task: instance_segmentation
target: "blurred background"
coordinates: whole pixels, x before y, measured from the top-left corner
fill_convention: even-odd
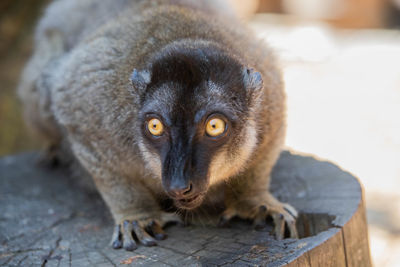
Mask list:
[[[287,145],[290,149],[331,161],[359,177],[365,188],[369,228],[371,253],[375,266],[400,266],[400,39],[400,0],[229,0],[239,16],[249,24],[259,36],[271,45],[278,55],[285,79],[288,102],[288,126]],[[49,0],[0,0],[0,156],[38,148],[39,144],[29,136],[22,121],[20,105],[15,95],[15,89],[24,63],[29,56],[32,48],[32,32],[37,20]]]

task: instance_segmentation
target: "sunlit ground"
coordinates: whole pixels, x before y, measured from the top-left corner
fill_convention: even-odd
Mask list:
[[[295,150],[316,155],[321,158],[330,160],[359,177],[365,188],[368,216],[371,253],[375,266],[400,266],[400,79],[400,31],[370,30],[347,31],[334,29],[322,24],[292,23],[290,18],[260,15],[251,20],[251,25],[277,52],[281,59],[288,99],[288,125],[287,146]]]

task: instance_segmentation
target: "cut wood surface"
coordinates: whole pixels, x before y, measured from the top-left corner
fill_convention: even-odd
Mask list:
[[[0,159],[0,265],[5,266],[147,266],[371,266],[369,253],[367,228],[361,187],[357,179],[331,163],[317,160],[311,157],[295,155],[289,152],[283,152],[273,173],[271,189],[280,200],[292,204],[300,213],[297,225],[301,238],[297,240],[292,239],[276,240],[271,232],[272,224],[259,231],[253,230],[250,223],[238,220],[233,222],[231,228],[220,228],[208,226],[171,226],[166,229],[168,238],[149,248],[141,246],[133,252],[112,249],[109,245],[113,224],[109,211],[97,193],[87,193],[76,185],[65,170],[49,170],[40,168],[35,165],[38,155],[34,152]]]

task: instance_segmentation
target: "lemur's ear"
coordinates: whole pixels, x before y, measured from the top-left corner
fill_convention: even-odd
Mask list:
[[[145,70],[137,71],[139,70],[134,69],[130,79],[131,81],[132,87],[133,87],[131,92],[132,94],[136,94],[144,92],[151,80],[151,75],[149,71]]]
[[[248,104],[251,105],[258,103],[261,98],[263,90],[263,81],[261,75],[261,73],[254,70],[255,69],[245,67],[244,69],[243,67],[243,81],[247,92],[247,96]]]
[[[243,67],[243,78],[244,84],[246,89],[252,91],[261,90],[263,87],[263,81],[260,73],[251,68],[249,68],[245,67],[244,69]]]

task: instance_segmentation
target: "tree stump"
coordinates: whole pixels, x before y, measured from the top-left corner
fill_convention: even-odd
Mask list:
[[[169,237],[151,248],[141,246],[133,252],[112,249],[109,245],[113,224],[109,211],[97,193],[89,193],[76,186],[65,170],[48,170],[39,168],[34,164],[39,154],[30,153],[2,158],[0,164],[0,266],[115,266],[139,265],[150,266],[371,266],[368,244],[367,226],[361,186],[355,177],[330,163],[319,161],[313,158],[283,152],[273,172],[272,191],[282,201],[291,203],[300,213],[297,226],[301,239],[286,239],[279,241],[272,236],[272,222],[263,230],[253,230],[250,223],[240,220],[234,221],[231,228],[220,228],[208,226],[172,226],[165,229]]]

